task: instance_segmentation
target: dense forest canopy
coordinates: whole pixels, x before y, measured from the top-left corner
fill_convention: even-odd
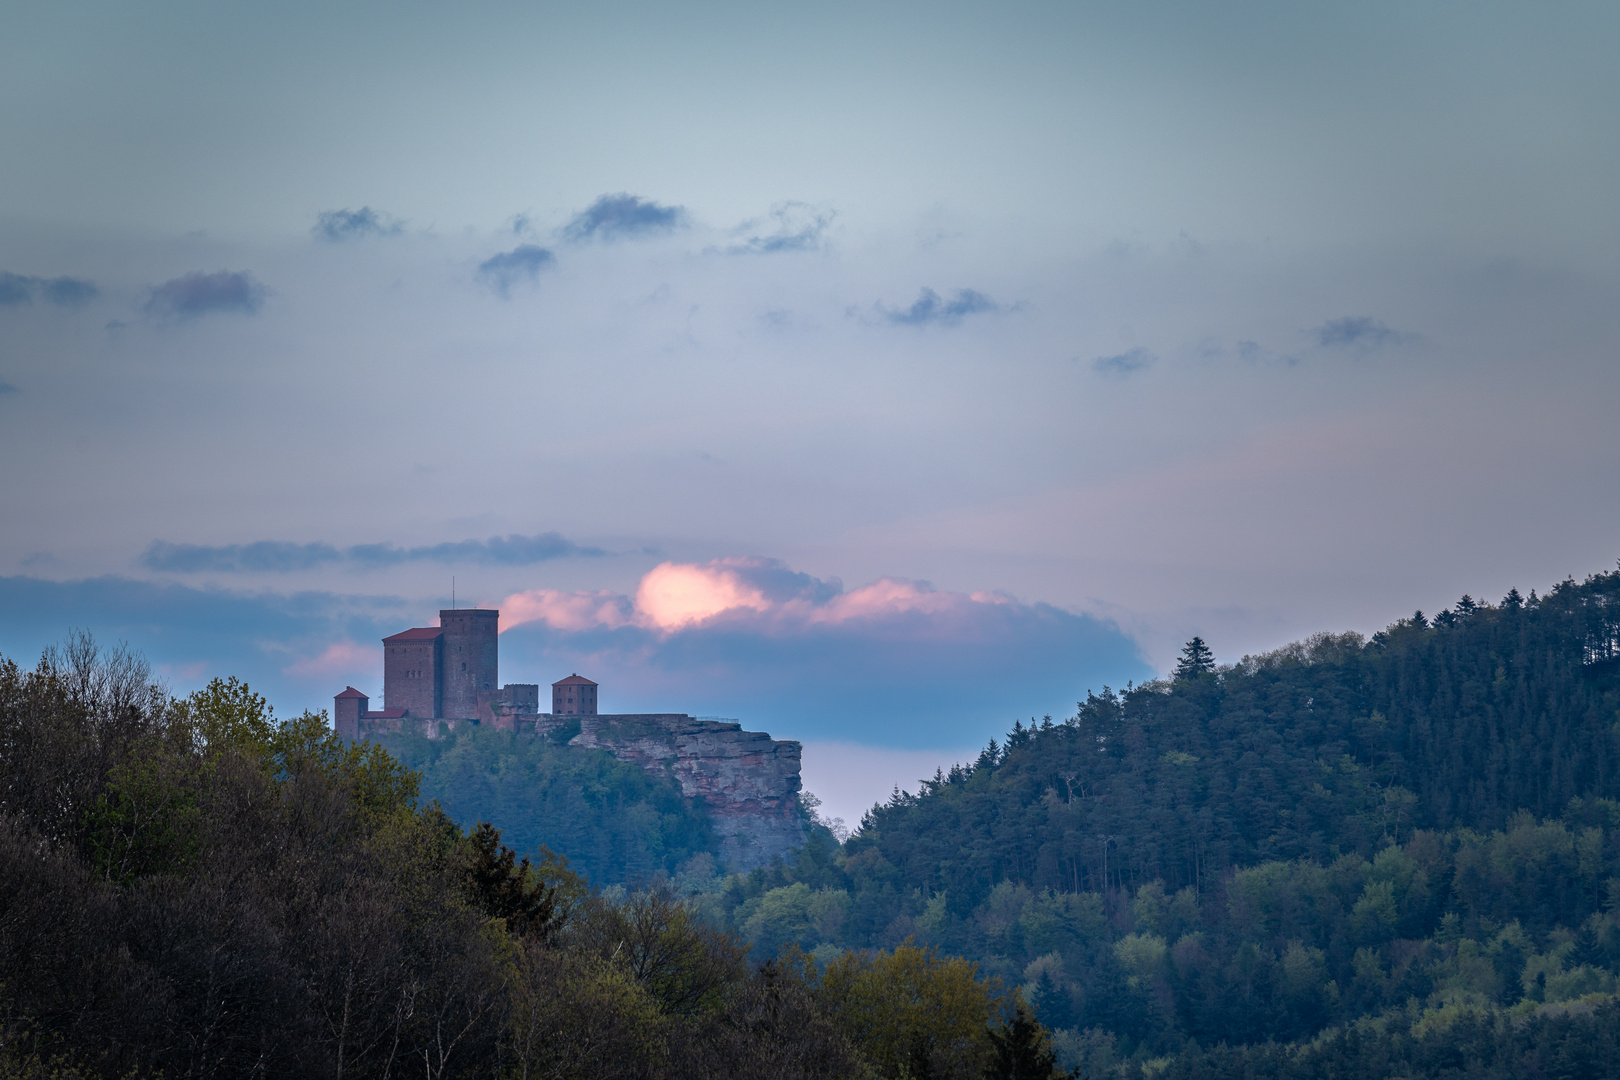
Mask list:
[[[1332,633],[1220,668],[1204,642],[1194,639],[1171,679],[1089,694],[1070,720],[1020,723],[977,757],[875,807],[841,848],[821,833],[792,862],[712,884],[702,900],[764,953],[791,941],[824,956],[915,939],[968,958],[1023,989],[1070,1059],[1096,1073],[1197,1047],[1307,1039],[1331,1025],[1378,1023],[1377,1045],[1389,1030],[1437,1029],[1466,1014],[1492,1046],[1492,1010],[1589,1009],[1613,998],[1620,959],[1620,572],[1488,605],[1467,597],[1431,620],[1418,612],[1370,638]]]

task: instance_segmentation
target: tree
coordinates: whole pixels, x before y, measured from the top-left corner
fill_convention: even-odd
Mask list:
[[[535,935],[544,939],[554,931],[558,913],[556,889],[533,872],[528,857],[515,864],[515,853],[500,842],[501,831],[488,823],[479,822],[468,838],[470,857],[463,873],[473,902],[489,915],[504,919],[507,929],[520,936]]]
[[[980,1075],[990,1062],[989,1021],[1002,1005],[1005,996],[998,979],[980,979],[975,965],[962,958],[940,956],[935,946],[920,947],[909,941],[890,952],[861,953],[847,952],[829,961],[815,990],[823,1007],[883,1078],[931,1076],[937,1080],[963,1080]]]
[[[1049,1034],[1020,1001],[1015,1006],[1013,1015],[987,1032],[992,1048],[992,1056],[983,1073],[986,1080],[1065,1080],[1071,1075],[1057,1068],[1056,1055],[1052,1048]]]
[[[1186,643],[1172,677],[1178,680],[1195,678],[1214,671],[1215,665],[1214,655],[1200,636],[1196,636]]]

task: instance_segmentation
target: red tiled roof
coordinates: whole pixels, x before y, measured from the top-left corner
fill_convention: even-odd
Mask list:
[[[407,709],[400,707],[362,712],[362,718],[369,719],[391,719],[402,718],[407,715]]]
[[[566,678],[553,683],[552,686],[561,686],[580,685],[597,686],[598,684],[590,680],[574,674]]]
[[[368,699],[368,695],[361,692],[351,686],[347,686],[345,691],[335,696],[338,699],[348,699],[353,698]]]
[[[384,643],[430,639],[439,637],[442,633],[442,628],[433,627],[429,628],[413,628],[382,639]]]

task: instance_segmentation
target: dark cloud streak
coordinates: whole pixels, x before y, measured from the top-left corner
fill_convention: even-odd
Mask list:
[[[508,296],[513,285],[525,281],[537,281],[540,270],[556,263],[555,257],[548,249],[526,244],[496,255],[479,264],[478,277],[503,297]]]
[[[328,242],[340,243],[370,237],[391,236],[400,234],[403,230],[403,223],[389,216],[381,214],[367,206],[363,206],[357,211],[346,209],[320,212],[312,231],[318,238]]]
[[[1310,332],[1319,346],[1326,348],[1348,348],[1364,352],[1374,351],[1388,346],[1402,344],[1413,340],[1413,336],[1393,329],[1367,316],[1351,316],[1328,321]]]
[[[91,281],[70,277],[46,278],[0,272],[0,306],[18,306],[32,303],[36,296],[41,296],[48,302],[59,307],[80,308],[100,295],[99,289]]]
[[[902,311],[878,307],[889,323],[912,326],[937,325],[955,325],[968,315],[999,312],[1004,309],[988,296],[973,289],[958,289],[953,298],[947,301],[932,289],[924,287],[911,307]]]
[[[576,215],[563,230],[564,238],[577,243],[596,239],[603,240],[632,239],[666,234],[687,225],[688,217],[684,207],[664,205],[626,193],[600,196],[590,207]]]
[[[226,313],[255,314],[262,305],[266,290],[246,271],[221,271],[211,273],[195,272],[171,280],[153,288],[145,310],[150,315],[184,321],[209,313]]]
[[[346,563],[362,569],[380,569],[404,563],[422,561],[487,565],[522,566],[565,557],[599,557],[609,554],[602,549],[579,545],[554,532],[529,536],[514,534],[508,536],[408,548],[386,543],[356,545],[342,550],[330,544],[263,541],[238,545],[211,546],[154,541],[138,559],[146,569],[170,573],[282,573],[309,570],[323,566]]]
[[[1091,366],[1095,371],[1107,375],[1126,377],[1141,371],[1152,365],[1158,358],[1152,353],[1143,347],[1137,347],[1120,354],[1094,358]]]
[[[823,237],[835,216],[832,211],[821,210],[803,203],[791,202],[778,205],[771,211],[770,218],[776,222],[776,229],[769,234],[749,236],[743,243],[727,250],[734,254],[769,254],[818,250],[822,245]],[[752,232],[753,224],[740,227],[741,232]]]

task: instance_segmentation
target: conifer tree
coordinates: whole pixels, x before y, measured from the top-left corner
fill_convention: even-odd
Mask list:
[[[1186,643],[1172,677],[1177,680],[1194,678],[1214,671],[1215,665],[1214,655],[1200,636],[1196,636]]]

